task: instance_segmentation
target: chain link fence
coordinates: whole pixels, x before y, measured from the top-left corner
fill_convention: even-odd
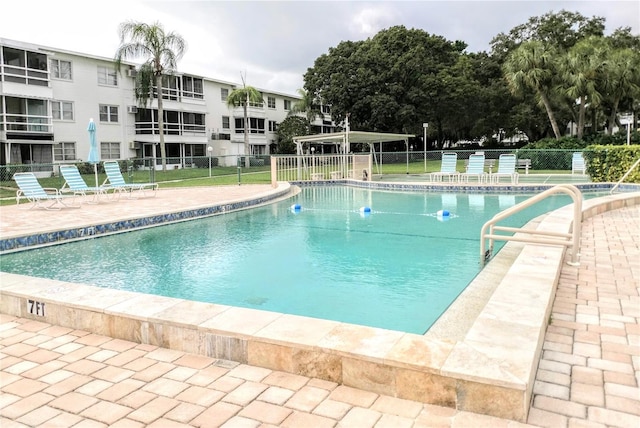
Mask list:
[[[201,180],[203,184],[220,184],[221,180],[209,182],[205,179],[226,177],[225,183],[237,182],[271,182],[270,156],[195,156],[179,158],[167,158],[166,170],[162,170],[161,158],[145,158],[118,160],[125,179],[131,182],[173,182]],[[423,152],[410,150],[401,152],[370,152],[372,156],[372,174],[383,180],[385,175],[427,173],[439,170],[443,153],[454,152],[458,155],[458,171],[464,172],[469,155],[479,152],[475,150],[448,150]],[[481,150],[485,156],[487,172],[496,171],[500,154],[515,153],[518,159],[518,171],[522,174],[570,174],[573,150],[546,149],[542,150],[512,149]],[[12,177],[17,172],[33,172],[44,186],[61,188],[64,182],[59,173],[59,166],[65,164],[76,164],[89,184],[94,182],[94,166],[86,162],[68,162],[62,163],[0,165],[0,186],[6,189],[16,188]],[[101,162],[97,166],[100,180],[106,179]],[[589,159],[588,153],[584,153],[585,159]]]

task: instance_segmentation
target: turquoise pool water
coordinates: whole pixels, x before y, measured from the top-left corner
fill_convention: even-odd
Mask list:
[[[483,223],[501,210],[522,200],[527,196],[391,192],[338,186],[305,188],[297,197],[272,205],[213,217],[6,255],[0,258],[3,271],[193,300],[274,311],[423,334],[479,272],[479,231]],[[567,196],[557,196],[538,203],[507,224],[520,226],[535,216],[571,202]],[[436,215],[441,209],[450,212],[448,219]],[[370,215],[361,212],[362,207],[371,207]],[[300,204],[300,212],[291,209],[294,204]]]

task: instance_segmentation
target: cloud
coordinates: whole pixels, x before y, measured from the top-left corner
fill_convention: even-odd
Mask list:
[[[395,11],[388,6],[366,6],[355,14],[352,19],[352,32],[365,38],[372,36],[379,32],[379,31],[392,25],[397,15]]]
[[[397,25],[419,29],[452,41],[461,40],[468,44],[467,52],[489,50],[491,40],[501,32],[507,33],[515,26],[526,23],[529,18],[562,9],[579,12],[586,17],[605,16],[608,33],[621,26],[631,26],[635,35],[640,33],[640,2],[624,0],[573,1],[506,0],[340,1],[266,1],[112,0],[108,7],[88,6],[86,2],[63,0],[21,0],[6,3],[3,7],[3,23],[0,29],[0,37],[109,58],[113,57],[119,44],[117,33],[118,24],[129,19],[151,23],[158,20],[166,30],[178,32],[187,41],[188,50],[178,65],[180,71],[240,84],[240,73],[247,73],[248,83],[256,87],[294,95],[303,85],[302,76],[319,56],[346,40],[362,40],[374,36],[378,31]],[[95,14],[91,19],[79,19],[73,10]]]

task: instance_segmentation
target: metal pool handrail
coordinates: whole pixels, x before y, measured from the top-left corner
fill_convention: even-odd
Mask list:
[[[493,250],[493,240],[514,241],[548,245],[572,246],[571,265],[578,265],[578,250],[580,241],[582,212],[582,193],[576,186],[569,184],[559,184],[497,214],[483,225],[480,236],[480,266],[483,267],[486,261],[491,257]],[[522,228],[517,228],[494,225],[498,222],[552,195],[559,193],[564,193],[570,195],[574,203],[572,233],[565,233],[548,231],[526,230]],[[495,231],[529,234],[531,236],[500,235],[494,234]],[[489,249],[485,251],[485,239],[489,239]],[[485,232],[489,227],[489,233]]]
[[[631,173],[640,163],[640,158],[638,158],[635,162],[629,169],[620,179],[612,188],[610,191],[610,194],[614,194],[613,193],[619,186]]]

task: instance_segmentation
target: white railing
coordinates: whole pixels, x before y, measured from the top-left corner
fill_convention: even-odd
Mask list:
[[[483,225],[480,235],[480,265],[484,266],[485,262],[491,257],[493,250],[493,240],[514,241],[546,245],[572,246],[572,256],[570,264],[577,265],[581,230],[582,208],[582,194],[576,186],[568,184],[561,184],[553,187],[497,214]],[[570,195],[573,201],[573,216],[572,233],[566,233],[549,231],[529,230],[495,225],[496,223],[509,217],[556,193],[564,193]],[[519,236],[494,234],[497,231],[519,233]],[[485,250],[485,242],[488,238],[489,242],[489,249]]]
[[[271,174],[273,183],[280,181],[310,181],[337,180],[351,178],[362,180],[363,178],[361,170],[367,170],[366,179],[369,179],[371,168],[371,159],[369,154],[333,154],[329,155],[297,155],[272,156],[272,169]]]

